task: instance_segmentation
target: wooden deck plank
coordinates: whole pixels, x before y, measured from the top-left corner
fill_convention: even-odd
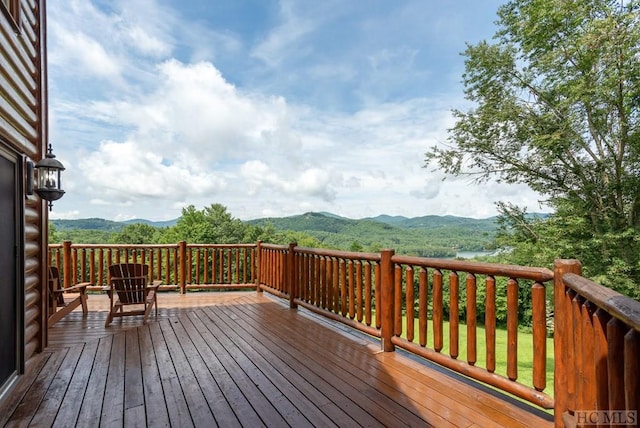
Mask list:
[[[194,374],[182,348],[172,327],[172,323],[167,320],[159,320],[159,324],[173,362],[177,376],[186,400],[188,404],[188,408],[193,422],[196,427],[208,427],[217,426],[214,416],[200,387],[198,380]]]
[[[240,427],[241,425],[215,379],[209,370],[203,356],[199,352],[194,342],[195,338],[201,335],[195,328],[188,332],[184,325],[190,324],[190,320],[186,318],[186,314],[180,315],[180,322],[171,324],[183,350],[187,361],[191,367],[204,396],[206,401],[209,405],[218,425],[222,427]]]
[[[326,381],[339,390],[347,397],[383,425],[391,426],[424,424],[426,419],[430,425],[446,426],[450,423],[437,414],[430,414],[428,419],[416,414],[416,410],[406,403],[403,397],[399,396],[393,399],[388,399],[395,394],[387,390],[388,396],[378,389],[387,387],[382,384],[370,385],[367,381],[376,379],[360,368],[371,358],[372,352],[368,349],[369,355],[359,355],[353,352],[349,355],[341,351],[345,345],[352,347],[352,343],[347,337],[338,337],[319,334],[319,326],[309,320],[302,320],[298,315],[287,310],[277,310],[277,316],[282,318],[270,320],[280,327],[273,333],[282,340],[281,345],[273,344],[273,348],[287,347],[299,355],[303,356],[299,364],[308,364],[305,362],[314,362],[307,367],[317,375],[324,377]],[[260,312],[266,308],[262,305],[244,305],[241,310],[257,310],[256,316],[261,317]],[[470,420],[463,418],[460,425],[471,424]],[[290,319],[292,315],[296,318],[294,325]]]
[[[278,367],[281,373],[288,376],[290,380],[303,395],[326,413],[339,426],[372,426],[377,425],[378,421],[354,402],[351,396],[344,394],[337,385],[332,384],[323,374],[313,370],[317,364],[313,359],[301,357],[297,352],[292,352],[285,347],[281,341],[275,340],[273,336],[267,335],[252,323],[244,320],[242,314],[238,314],[233,320],[240,323],[239,331],[245,330],[252,335],[246,337],[245,346],[257,348],[259,353],[264,356],[264,361],[269,361]],[[234,307],[236,311],[241,309]],[[230,324],[229,329],[234,328]]]
[[[210,348],[206,340],[203,336],[204,327],[199,319],[195,317],[195,321],[189,318],[190,323],[184,322],[183,326],[192,339],[205,364],[224,396],[227,402],[233,410],[241,426],[254,427],[259,427],[264,426],[262,421],[240,389],[226,370],[218,358],[215,351]]]
[[[104,398],[100,420],[100,427],[122,426],[124,419],[123,409],[124,403],[125,360],[125,354],[126,338],[124,334],[118,334],[114,336],[111,349],[106,382]]]
[[[375,357],[371,358],[370,347],[362,347],[356,349],[363,354],[363,358],[358,360],[363,364],[354,369],[370,375],[369,379],[375,379],[377,384],[376,388],[381,390],[385,395],[397,397],[398,402],[408,407],[417,410],[435,424],[439,426],[448,422],[461,426],[475,422],[491,426],[500,420],[483,413],[476,412],[473,406],[469,406],[468,386],[449,376],[433,370],[423,363],[415,363],[415,367],[420,367],[430,374],[428,382],[415,376],[415,371],[409,371],[398,369],[398,365],[393,363],[397,357],[402,359],[401,365],[402,369],[408,360],[399,352],[393,353],[375,352]],[[457,415],[450,410],[458,408],[465,409],[464,415]],[[504,419],[504,423],[510,426],[514,425],[514,419]],[[438,384],[433,383],[435,375],[443,382]],[[492,416],[502,416],[491,409],[488,409]],[[283,324],[291,324],[283,319]],[[418,401],[411,397],[419,397]],[[452,391],[461,392],[451,394]]]
[[[69,350],[68,346],[53,353],[42,370],[38,375],[21,402],[14,411],[6,425],[7,427],[24,426],[29,425],[55,377],[58,369],[64,361]]]
[[[214,325],[229,327],[224,329],[231,340],[236,344],[238,352],[244,355],[256,365],[256,369],[264,372],[264,376],[271,380],[279,390],[289,392],[288,397],[299,411],[315,426],[352,426],[356,423],[349,415],[336,406],[332,406],[331,419],[323,412],[322,407],[327,411],[327,406],[334,404],[308,382],[297,375],[293,367],[285,364],[254,336],[248,336],[242,328],[237,328],[241,324],[232,324],[216,315],[214,311],[204,310],[193,314],[189,314],[190,317],[197,316],[201,313],[209,318]]]
[[[207,325],[201,321],[196,326],[207,344],[216,355],[231,378],[238,387],[257,415],[266,426],[287,426],[286,422],[277,410],[253,382],[253,380],[247,377],[237,363],[229,354],[217,337],[209,330]],[[231,402],[232,407],[237,404]]]
[[[161,379],[165,402],[171,426],[193,426],[187,402],[179,382],[171,357],[160,328],[159,324],[151,322],[148,326],[156,356],[159,371]]]
[[[230,356],[253,382],[262,393],[273,405],[290,426],[301,427],[312,426],[306,416],[313,416],[306,413],[304,414],[295,406],[292,403],[288,397],[290,395],[294,398],[296,394],[283,394],[283,391],[294,391],[290,383],[283,379],[286,382],[278,382],[277,387],[273,382],[278,380],[264,374],[251,360],[252,359],[259,361],[265,358],[251,349],[245,350],[249,352],[242,352],[238,347],[235,340],[229,335],[233,331],[230,329],[221,330],[222,321],[217,318],[211,318],[212,313],[218,312],[210,309],[205,310],[209,320],[210,321],[205,323],[210,331],[215,335],[228,352]],[[318,411],[313,406],[306,406],[308,411]],[[195,315],[206,314],[202,311],[198,311]]]
[[[54,422],[54,426],[61,427],[68,426],[71,421],[74,425],[78,418],[83,400],[78,400],[78,397],[84,397],[86,392],[89,377],[91,373],[99,342],[93,341],[85,344],[77,365],[74,370],[73,375],[66,391],[65,395]]]
[[[491,425],[502,423],[507,426],[521,426],[521,420],[530,421],[525,425],[548,424],[549,420],[533,416],[529,411],[522,410],[514,406],[505,406],[504,398],[498,398],[476,388],[471,388],[466,384],[448,375],[435,370],[427,364],[414,362],[414,370],[406,370],[405,364],[411,360],[401,356],[401,352],[393,353],[377,353],[378,356],[385,356],[391,359],[396,358],[402,358],[401,366],[394,365],[380,369],[380,364],[370,357],[371,345],[357,348],[364,356],[363,362],[367,371],[373,374],[372,378],[383,381],[397,389],[397,393],[390,392],[393,396],[408,397],[417,397],[410,406],[416,408],[423,407],[423,412],[435,414],[437,418],[432,421],[440,426],[443,422],[436,419],[445,415],[450,422],[463,425],[470,419],[475,422]],[[426,381],[417,382],[414,375],[419,367],[423,373],[430,374]],[[456,420],[457,416],[449,409],[464,409],[464,419]],[[479,399],[486,401],[488,406],[483,406],[481,412],[477,411],[477,406],[473,406]],[[292,323],[284,319],[278,323],[282,326],[278,331],[283,333],[285,328]],[[421,385],[421,391],[413,391],[407,389],[407,385]],[[350,329],[344,329],[346,337],[358,335]],[[314,314],[310,314],[317,322],[324,323],[324,319]],[[442,381],[440,385],[432,384],[435,375]],[[391,367],[398,368],[392,377],[388,372]],[[451,390],[459,389],[458,393],[451,394]],[[295,331],[307,331],[296,327]],[[282,316],[288,311],[281,311]]]
[[[318,365],[313,358],[307,358],[289,350],[278,340],[271,335],[267,335],[252,323],[244,322],[239,330],[245,329],[253,333],[247,340],[253,346],[262,345],[261,352],[268,356],[270,352],[274,357],[269,359],[279,365],[283,373],[289,374],[290,379],[300,385],[300,390],[306,392],[308,398],[330,415],[341,426],[350,426],[359,424],[368,425],[377,425],[377,420],[353,402],[352,396],[346,395],[339,389],[339,385],[335,385],[329,382],[322,372],[319,373],[313,369]],[[233,319],[237,321],[244,319],[241,313]],[[305,387],[304,382],[311,382],[311,389]],[[320,399],[316,398],[319,393]],[[241,309],[233,308],[237,311]]]
[[[87,387],[83,399],[83,405],[80,410],[77,421],[78,426],[88,426],[94,424],[100,420],[102,412],[102,404],[104,399],[109,363],[113,341],[113,335],[109,335],[97,341],[98,344],[94,362],[88,381]]]
[[[46,393],[29,425],[35,427],[52,426],[74,373],[79,359],[82,353],[85,344],[81,345],[75,345],[69,348],[61,365],[58,367],[54,377],[46,392]]]
[[[144,404],[145,404],[147,424],[152,427],[170,426],[170,422],[162,386],[162,381],[149,328],[138,328],[138,334],[141,358],[141,368],[143,383]]]
[[[138,329],[131,329],[125,333],[125,377],[124,400],[124,426],[146,426],[146,419],[144,409],[144,390],[142,376],[142,367],[140,349],[138,337]]]
[[[8,422],[18,407],[23,401],[26,395],[38,377],[47,365],[53,353],[48,350],[37,355],[30,360],[26,369],[26,373],[17,383],[12,391],[4,401],[0,409],[0,426],[5,426]]]
[[[356,347],[365,356],[362,361],[367,372],[372,374],[372,378],[386,383],[397,389],[397,396],[413,400],[412,408],[422,407],[428,412],[435,412],[440,417],[446,415],[447,420],[463,426],[468,420],[485,425],[524,426],[543,426],[551,424],[548,414],[536,409],[523,410],[527,405],[509,397],[500,397],[493,391],[487,394],[487,387],[483,390],[471,385],[473,381],[462,382],[459,375],[447,373],[444,369],[434,370],[434,365],[405,357],[401,351],[393,353],[376,352],[376,358],[370,358],[370,347]],[[450,409],[463,409],[463,419],[457,420],[458,416]],[[323,318],[315,314],[308,315],[318,322],[326,324]],[[346,337],[360,334],[350,329],[344,329]],[[280,326],[292,325],[290,321],[282,320]],[[382,359],[387,362],[383,367],[377,359]],[[506,405],[505,399],[518,405]],[[478,406],[479,401],[486,405]],[[413,369],[407,371],[407,365]],[[416,372],[423,376],[415,376]],[[282,311],[282,316],[288,312]],[[438,427],[443,422],[438,422]],[[278,330],[282,332],[284,327]]]
[[[144,326],[141,317],[130,317],[104,328],[105,311],[100,311],[101,296],[90,296],[90,316],[74,312],[65,317],[68,329],[59,328],[59,322],[50,330],[51,348],[47,350],[37,375],[33,371],[15,391],[22,391],[20,404],[13,403],[7,426],[171,426],[320,426],[528,426],[538,428],[551,427],[552,423],[478,388],[403,352],[383,353],[377,341],[349,328],[302,309],[292,310],[285,301],[255,292],[207,293],[159,294],[160,314]]]

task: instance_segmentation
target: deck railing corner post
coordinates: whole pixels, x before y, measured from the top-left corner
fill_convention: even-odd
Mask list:
[[[287,255],[287,263],[286,267],[287,273],[287,283],[289,295],[289,304],[291,309],[297,308],[297,304],[295,301],[297,298],[297,285],[296,283],[297,279],[295,274],[296,272],[296,267],[295,248],[297,247],[297,243],[294,242],[289,244]]]
[[[581,275],[582,271],[581,264],[578,260],[560,259],[555,261],[554,266],[554,382],[554,412],[555,426],[559,428],[564,426],[562,418],[564,413],[568,411],[571,404],[572,397],[570,397],[566,387],[567,383],[567,376],[573,375],[568,372],[572,369],[572,362],[568,360],[573,356],[569,346],[572,342],[573,329],[568,325],[569,321],[569,315],[565,301],[565,288],[563,277],[565,274],[570,273]]]
[[[380,301],[381,321],[381,330],[382,348],[384,352],[391,352],[395,350],[395,347],[391,340],[394,333],[394,271],[392,259],[394,253],[394,249],[385,249],[380,252],[381,290]]]

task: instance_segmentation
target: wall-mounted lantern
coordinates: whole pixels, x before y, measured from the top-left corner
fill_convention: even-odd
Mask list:
[[[37,171],[37,180],[35,189],[33,189],[33,173],[29,170],[29,180],[27,193],[31,195],[33,190],[44,200],[49,201],[49,209],[52,210],[52,202],[61,198],[65,192],[61,186],[61,172],[66,169],[63,164],[57,160],[52,152],[52,146],[49,145],[48,150],[44,158],[37,162],[33,168],[32,164],[28,164],[29,169],[35,168]]]

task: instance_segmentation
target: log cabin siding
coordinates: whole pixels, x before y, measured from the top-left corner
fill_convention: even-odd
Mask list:
[[[12,20],[7,13],[0,13],[0,144],[17,154],[23,164],[20,170],[25,171],[24,163],[28,160],[35,162],[42,158],[45,151],[47,138],[46,73],[45,0],[18,0],[17,21]],[[21,215],[17,220],[22,232],[19,236],[23,271],[18,273],[18,280],[22,285],[24,307],[22,333],[23,345],[20,350],[25,369],[30,367],[30,360],[46,346],[46,334],[45,279],[47,216],[46,208],[36,196],[30,196],[23,193],[18,195],[18,200],[22,201],[19,211]],[[23,185],[17,187],[16,192],[26,188],[26,176],[22,174]]]
[[[3,15],[0,21],[0,49],[3,65],[0,69],[0,133],[12,144],[13,148],[33,159],[39,159],[42,152],[41,143],[43,135],[42,116],[40,107],[44,86],[44,74],[42,69],[41,38],[40,32],[41,28],[40,6],[34,2],[23,1],[20,2],[21,12],[20,29],[17,34],[10,21]]]

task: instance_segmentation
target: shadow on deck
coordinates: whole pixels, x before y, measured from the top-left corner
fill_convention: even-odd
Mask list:
[[[89,296],[89,315],[85,318],[77,310],[49,329],[49,348],[32,361],[31,375],[22,379],[7,409],[0,409],[0,425],[17,426],[222,426],[271,427],[336,426],[429,426],[444,427],[529,426],[539,428],[552,425],[551,418],[526,409],[422,361],[399,352],[381,353],[379,342],[341,325],[302,310],[290,310],[286,302],[254,292],[159,294],[160,314],[146,325],[141,325],[141,317],[130,317],[103,328],[108,304],[105,295]]]

